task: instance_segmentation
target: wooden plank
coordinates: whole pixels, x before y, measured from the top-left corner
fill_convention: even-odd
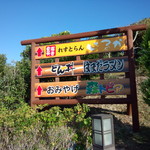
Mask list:
[[[106,73],[125,72],[129,72],[128,57],[117,57],[115,58],[99,59],[87,60],[73,61],[49,63],[41,64],[37,64],[35,68],[35,77],[39,78],[54,77],[66,76],[70,76],[74,75],[75,76],[80,75],[84,75],[102,73]]]
[[[57,76],[55,79],[55,82],[59,82],[60,80],[59,76],[58,78]],[[59,58],[55,58],[55,61],[56,63],[59,62]],[[60,97],[55,97],[56,100],[59,100]]]
[[[132,117],[133,127],[133,131],[137,132],[138,130],[139,132],[139,118],[138,109],[137,94],[136,86],[135,71],[135,63],[134,56],[133,41],[133,32],[132,30],[128,30],[127,33],[128,40],[128,44],[129,54],[128,52],[129,58],[129,66],[130,82],[133,84],[130,84],[131,93],[132,105],[131,103],[132,113]]]
[[[39,83],[35,84],[35,97],[54,97],[58,96],[59,97],[78,96],[82,96],[97,95],[125,95],[130,94],[130,84],[129,79],[111,79],[107,80],[99,80],[81,81],[75,81],[59,82]]]
[[[77,81],[80,81],[81,79],[81,75],[78,75],[77,77]],[[77,61],[81,60],[81,57],[80,56],[76,56],[76,60],[79,60]],[[73,66],[73,68],[74,68],[74,67]]]
[[[119,51],[127,50],[127,37],[125,36],[119,36],[117,37],[116,37],[100,39],[89,40],[76,42],[65,43],[57,44],[42,46],[37,46],[35,50],[35,59],[42,59],[58,57],[62,57],[80,55],[90,54],[106,52]]]
[[[121,27],[114,28],[101,30],[87,32],[72,34],[68,35],[64,35],[52,37],[43,38],[35,39],[21,41],[21,44],[24,45],[28,45],[32,43],[33,42],[38,43],[36,44],[40,43],[49,42],[60,41],[65,40],[76,39],[88,37],[98,36],[111,34],[124,33],[129,29],[133,30],[134,31],[144,30],[148,27],[147,26],[143,24],[141,25],[136,25]]]
[[[30,103],[31,107],[33,107],[33,101],[35,100],[39,100],[38,96],[37,98],[35,98],[34,93],[34,86],[32,86],[36,83],[39,83],[39,79],[36,79],[34,74],[34,70],[36,62],[38,61],[39,64],[39,60],[35,60],[35,55],[34,50],[35,52],[35,45],[37,45],[33,42],[31,46],[31,60],[32,58],[31,65],[31,88]]]
[[[98,74],[100,75],[100,80],[104,80],[104,73],[103,73]],[[104,53],[99,53],[99,57],[101,60],[104,56]],[[101,99],[104,99],[106,96],[105,95],[101,95]],[[100,37],[100,36],[99,35],[99,37]]]
[[[127,104],[131,103],[131,100],[130,100],[126,98],[108,98],[106,99],[65,99],[57,100],[53,99],[41,100],[37,100],[33,101],[33,104],[41,105],[42,104],[59,105],[74,105],[79,103],[82,104],[82,103],[89,104]]]

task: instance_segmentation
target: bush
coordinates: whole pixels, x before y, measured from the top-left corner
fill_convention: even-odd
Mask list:
[[[17,150],[48,150],[46,149],[55,150],[65,150],[73,146],[76,142],[76,149],[81,150],[88,149],[91,145],[91,119],[88,117],[86,117],[86,113],[89,111],[89,107],[86,105],[78,105],[73,108],[64,108],[63,110],[59,107],[52,107],[51,109],[43,111],[36,111],[43,109],[44,106],[40,106],[34,109],[27,105],[26,103],[22,102],[19,107],[11,108],[7,107],[10,105],[8,102],[4,104],[2,98],[0,101],[0,150],[8,150],[12,149]]]
[[[150,105],[150,78],[149,78],[145,80],[141,83],[141,90],[143,94],[143,98],[145,102],[149,105]]]

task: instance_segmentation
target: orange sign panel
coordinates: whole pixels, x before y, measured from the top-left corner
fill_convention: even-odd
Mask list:
[[[35,86],[35,97],[62,97],[75,96],[79,96],[98,95],[126,95],[130,94],[130,88],[129,79],[121,79],[117,80],[113,79],[108,79],[110,80],[100,80],[82,81],[76,81],[58,82],[40,83],[36,83]]]

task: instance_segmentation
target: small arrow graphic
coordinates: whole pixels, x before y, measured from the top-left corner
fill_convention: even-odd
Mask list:
[[[41,96],[43,90],[41,86],[39,85],[36,90],[37,90],[37,95],[40,96]]]
[[[39,66],[36,70],[37,72],[37,76],[42,76],[42,68]]]
[[[37,53],[38,57],[41,57],[42,55],[43,50],[40,48],[38,48]]]

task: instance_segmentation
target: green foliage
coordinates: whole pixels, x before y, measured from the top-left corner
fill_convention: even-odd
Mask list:
[[[50,37],[61,36],[61,35],[69,35],[69,34],[72,34],[69,31],[64,31],[57,34],[52,34]],[[55,42],[40,43],[40,45],[51,45],[51,44],[55,44]],[[69,41],[59,41],[59,43],[64,43]],[[43,38],[46,38],[46,37],[43,37]],[[69,40],[70,41],[70,40]]]
[[[150,24],[150,18],[145,18],[137,22],[132,24],[133,25],[135,25],[146,24],[149,28]]]
[[[6,56],[4,54],[0,54],[0,77],[4,76],[4,70],[6,62]]]
[[[25,49],[26,50],[22,50],[24,51],[20,54],[23,60],[31,60],[31,46],[29,45],[27,45]]]
[[[59,107],[52,107],[51,109],[43,111],[36,111],[38,110],[42,110],[44,106],[39,106],[35,109],[31,108],[25,103],[20,103],[18,107],[9,109],[10,104],[8,99],[4,103],[3,99],[0,99],[0,148],[4,150],[11,149],[17,149],[22,150],[26,149],[29,150],[33,149],[40,150],[45,150],[49,149],[52,150],[56,149],[65,150],[73,146],[74,143],[76,143],[76,149],[88,149],[91,145],[91,119],[88,117],[86,117],[86,113],[89,111],[89,107],[86,105],[77,105],[73,108],[64,108],[63,110]]]
[[[17,99],[24,99],[25,95],[25,91],[26,87],[24,79],[22,77],[22,73],[19,67],[17,66],[5,65],[3,73],[4,74],[0,79],[0,98],[11,97],[15,97]]]
[[[142,46],[142,50],[139,52],[140,56],[138,60],[140,65],[143,66],[141,68],[144,73],[145,71],[147,76],[148,75],[150,74],[150,64],[149,66],[150,62],[150,30],[149,28],[146,32],[146,33],[143,37],[142,45],[140,46]]]
[[[26,46],[25,50],[21,53],[21,57],[22,57],[21,61],[18,61],[16,65],[16,67],[18,67],[21,73],[21,77],[22,77],[25,83],[24,90],[25,88],[25,96],[24,98],[25,102],[29,102],[30,96],[30,88],[31,84],[30,82],[31,78],[30,80],[31,72],[31,46]]]
[[[149,78],[145,80],[141,83],[141,90],[143,94],[143,98],[146,103],[150,106],[150,78]]]
[[[139,58],[140,56],[138,52],[142,50],[141,44],[143,40],[143,37],[145,33],[145,29],[144,31],[138,31],[134,32],[134,37],[135,39],[134,44],[135,54],[135,58]],[[135,23],[131,24],[132,25],[137,25],[144,24],[148,27],[150,27],[150,18],[145,18]],[[137,64],[138,67],[138,62],[136,62]],[[137,33],[137,37],[136,35]]]
[[[63,35],[67,35],[71,34],[70,31],[65,31],[61,32],[57,34],[52,34],[51,37],[59,36]]]
[[[141,89],[143,93],[143,97],[146,103],[150,105],[150,30],[149,28],[146,32],[146,33],[143,37],[142,48],[143,48],[141,52],[140,53],[141,56],[140,56],[138,60],[141,67],[139,68],[142,68],[141,71],[145,72],[146,76],[147,74],[148,79],[146,79],[143,83],[142,81],[141,88]]]
[[[11,104],[19,103],[22,99],[26,101],[29,100],[30,94],[29,95],[30,89],[30,68],[31,60],[30,62],[31,54],[31,48],[30,46],[26,46],[26,49],[21,53],[22,59],[23,60],[16,62],[18,63],[10,64],[6,64],[6,59],[5,55],[0,55],[0,93],[0,98],[13,100],[15,101]]]

